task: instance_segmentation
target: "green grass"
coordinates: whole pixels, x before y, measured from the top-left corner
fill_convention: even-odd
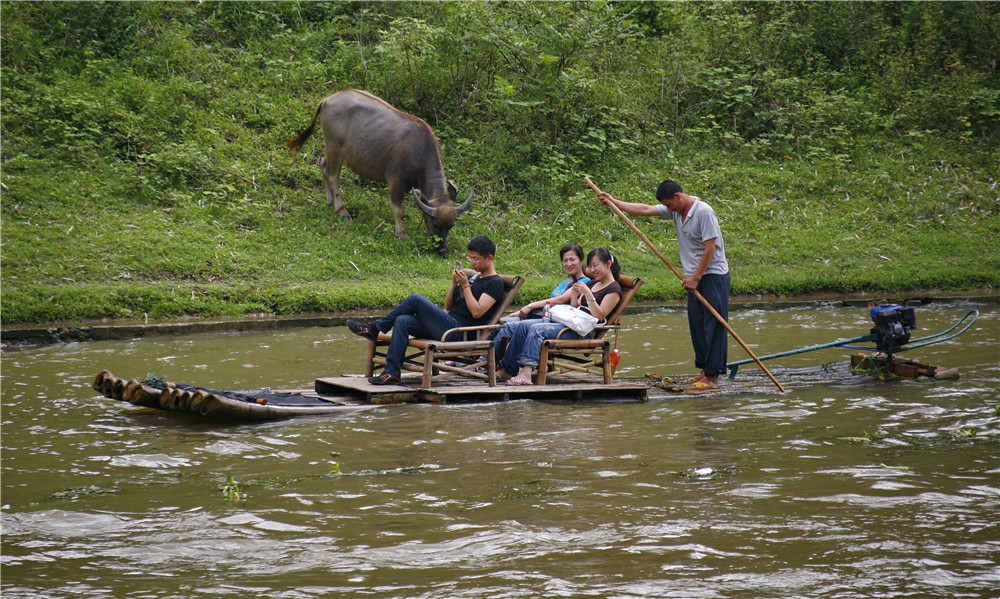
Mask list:
[[[639,300],[669,300],[683,297],[677,281],[624,223],[599,204],[583,183],[558,195],[527,198],[490,188],[480,189],[474,204],[451,232],[452,257],[436,257],[417,211],[409,206],[406,222],[410,240],[394,239],[386,187],[345,176],[344,195],[354,220],[342,221],[326,204],[318,171],[302,159],[276,154],[268,168],[246,166],[244,172],[258,187],[222,174],[219,179],[233,188],[213,197],[182,192],[132,202],[126,194],[130,175],[99,161],[88,167],[24,157],[8,161],[2,178],[8,188],[3,207],[3,323],[116,318],[274,314],[383,308],[416,291],[440,300],[455,256],[464,254],[464,242],[473,235],[488,234],[498,243],[498,270],[527,276],[523,297],[541,296],[561,277],[556,251],[568,239],[589,247],[606,244],[617,255],[627,273],[646,278]],[[983,289],[1000,285],[1000,258],[992,241],[1000,240],[1000,221],[987,159],[955,169],[926,154],[918,161],[897,148],[870,152],[849,167],[794,158],[770,162],[706,152],[676,153],[669,169],[695,194],[713,204],[720,216],[736,294],[790,295],[821,292]],[[631,170],[596,176],[596,183],[622,199],[647,202],[662,174],[651,159],[639,155]],[[672,224],[656,219],[633,219],[675,264],[677,257]],[[278,175],[267,183],[266,170],[282,171],[302,182],[291,188]]]

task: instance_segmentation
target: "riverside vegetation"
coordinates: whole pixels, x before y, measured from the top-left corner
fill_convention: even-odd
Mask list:
[[[2,322],[9,323],[114,318],[276,314],[382,308],[416,290],[440,299],[467,238],[486,233],[498,242],[498,271],[526,275],[524,297],[541,296],[561,276],[556,252],[565,241],[609,246],[631,274],[646,278],[638,300],[682,298],[680,284],[628,228],[598,202],[581,180],[585,174],[618,198],[650,202],[657,182],[670,176],[712,204],[721,218],[736,294],[993,289],[1000,283],[998,174],[1000,170],[1000,3],[945,3],[319,2],[4,3],[2,14]],[[352,221],[343,221],[327,206],[316,161],[323,145],[314,138],[299,156],[289,156],[282,143],[308,124],[318,100],[346,86],[368,90],[429,122],[441,141],[446,172],[463,194],[475,187],[473,205],[451,232],[451,257],[436,257],[416,206],[407,205],[408,241],[394,238],[387,190],[344,171],[343,192]],[[672,225],[641,218],[637,223],[669,256],[676,256]]]

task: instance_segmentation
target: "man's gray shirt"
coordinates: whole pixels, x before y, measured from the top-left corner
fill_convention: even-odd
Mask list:
[[[670,211],[664,204],[655,205],[661,218],[666,219],[673,218],[679,246],[682,270],[686,278],[693,275],[705,250],[705,242],[716,238],[716,251],[704,274],[725,274],[730,272],[725,254],[723,239],[717,216],[712,208],[695,196],[695,201],[690,208],[686,219],[682,219],[682,213]]]

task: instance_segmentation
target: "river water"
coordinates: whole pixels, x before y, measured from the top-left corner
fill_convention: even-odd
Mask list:
[[[310,387],[314,378],[360,371],[365,344],[341,327],[227,334],[223,333],[5,348],[2,364],[2,593],[5,599],[36,597],[509,597],[997,597],[1000,584],[1000,311],[995,304],[944,303],[917,308],[918,336],[946,329],[970,308],[982,310],[978,323],[958,339],[913,351],[906,356],[961,369],[960,381],[882,381],[842,370],[807,368],[848,357],[849,349],[824,350],[768,363],[790,392],[782,396],[752,363],[713,397],[655,392],[647,403],[509,403],[394,406],[341,415],[232,426],[132,406],[96,395],[89,385],[102,368],[128,379],[154,373],[176,381],[217,388]],[[802,308],[733,310],[732,325],[759,355],[863,334],[871,327],[865,308],[814,305]],[[694,374],[684,312],[674,307],[626,316],[619,377]],[[732,342],[730,360],[746,357]]]

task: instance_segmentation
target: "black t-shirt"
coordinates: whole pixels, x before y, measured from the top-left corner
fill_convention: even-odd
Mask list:
[[[593,293],[595,301],[599,306],[608,294],[615,293],[619,293],[619,304],[623,293],[620,283],[616,281],[612,281],[611,283],[600,290]],[[581,304],[580,308],[589,314],[590,312],[589,304],[585,301]],[[592,289],[599,282],[593,279],[585,284]],[[615,308],[619,305],[616,303]]]
[[[484,292],[495,299],[495,303],[484,315],[477,319],[473,317],[466,303],[463,290],[459,287],[454,288],[452,307],[449,313],[463,326],[476,326],[488,324],[492,317],[499,308],[505,291],[505,284],[499,275],[480,277],[478,273],[474,273],[469,280],[472,294],[478,301]]]

